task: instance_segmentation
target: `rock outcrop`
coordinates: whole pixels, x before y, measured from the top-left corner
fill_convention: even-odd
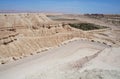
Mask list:
[[[27,14],[1,14],[0,17],[0,34],[1,32],[0,39],[0,57],[1,61],[3,61],[2,59],[12,58],[12,60],[16,60],[16,58],[17,56],[17,59],[21,59],[21,56],[24,57],[35,54],[41,50],[45,49],[43,48],[53,47],[58,45],[67,40],[69,40],[75,37],[79,37],[83,38],[85,37],[89,38],[89,36],[82,31],[80,30],[75,29],[66,24],[58,23],[53,22],[52,20],[46,17],[46,15],[42,14],[31,14],[25,13]],[[9,60],[5,60],[3,64],[8,61]]]

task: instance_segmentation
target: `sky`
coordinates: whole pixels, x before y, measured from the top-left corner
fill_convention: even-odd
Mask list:
[[[68,13],[97,13],[112,14],[120,14],[120,0],[0,0],[0,10],[8,10],[23,11],[33,11],[48,12],[53,12]]]

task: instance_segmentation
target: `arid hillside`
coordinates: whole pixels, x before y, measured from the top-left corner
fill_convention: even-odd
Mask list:
[[[33,55],[46,50],[49,48],[60,45],[63,42],[67,40],[69,40],[73,38],[82,38],[86,39],[90,41],[92,40],[93,41],[102,43],[110,45],[114,44],[118,44],[119,46],[120,39],[118,36],[120,33],[119,34],[119,29],[117,30],[112,30],[111,31],[112,27],[107,28],[99,30],[99,29],[89,31],[85,31],[77,28],[71,27],[69,23],[92,23],[101,25],[101,20],[97,21],[89,18],[85,18],[87,17],[83,15],[73,15],[67,14],[69,15],[63,14],[55,14],[31,13],[5,13],[4,14],[0,14],[0,60],[1,64],[5,64],[6,62],[16,60],[21,59],[30,55]],[[106,25],[104,22],[102,25]],[[94,21],[91,21],[92,20]]]
[[[35,54],[41,52],[39,51],[48,50],[45,48],[53,47],[58,45],[62,43],[63,41],[71,39],[75,37],[79,37],[83,38],[87,37],[88,38],[90,37],[88,36],[80,30],[74,29],[69,26],[69,25],[55,22],[50,19],[43,14],[31,13],[22,13],[18,14],[20,13],[16,14],[0,14],[0,58],[1,64],[3,64],[9,61],[20,59],[27,56]]]
[[[117,19],[119,20],[119,17],[115,15],[82,15],[72,14],[42,13],[1,13],[0,16],[0,79],[17,79],[15,78],[22,79],[108,79],[108,77],[111,79],[119,79],[120,77],[120,61],[119,63],[120,57],[120,52],[119,54],[120,46],[120,26],[118,22],[116,23],[108,21],[109,18],[113,18],[118,17]]]

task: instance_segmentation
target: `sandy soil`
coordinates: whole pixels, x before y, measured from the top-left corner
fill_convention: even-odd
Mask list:
[[[71,17],[71,15],[67,17],[67,16],[64,18],[73,18],[77,19],[81,22],[87,22],[110,27],[107,29],[96,30],[88,31],[84,31],[74,28],[70,27],[68,24],[61,24],[61,22],[56,22],[49,18],[44,14],[28,14],[25,13],[21,14],[6,14],[8,15],[2,14],[0,16],[0,49],[0,79],[120,79],[120,52],[119,54],[120,48],[120,30],[117,28],[120,26],[116,26],[109,24],[105,23],[104,21],[88,18],[84,18],[82,14],[81,17]],[[57,46],[57,47],[50,49],[48,48],[51,47],[55,47],[53,46]],[[71,41],[66,41],[69,40],[72,39]]]
[[[50,76],[54,75],[55,72],[56,74],[56,70],[62,69],[62,71],[65,70],[70,70],[74,69],[79,68],[79,62],[77,65],[76,62],[82,61],[81,66],[86,63],[97,55],[95,54],[107,47],[107,48],[110,47],[103,44],[98,43],[94,43],[87,41],[76,40],[76,41],[71,42],[66,44],[59,47],[53,48],[55,49],[50,49],[50,50],[43,53],[41,53],[38,55],[33,56],[19,60],[15,62],[8,63],[0,66],[0,79],[31,79],[36,79],[58,79],[62,77],[56,78],[57,74],[54,78],[53,77],[49,78],[50,77],[46,75],[45,78],[43,78],[44,76],[45,75],[38,77],[39,76],[35,73],[43,73],[47,71],[49,73],[45,73],[45,74],[54,73]],[[60,76],[61,75],[59,71],[58,76]],[[34,75],[39,78],[34,78],[35,76]],[[63,77],[65,75],[64,73]],[[89,57],[90,55],[90,59]],[[50,68],[50,72],[49,70]],[[94,57],[91,57],[92,56]]]

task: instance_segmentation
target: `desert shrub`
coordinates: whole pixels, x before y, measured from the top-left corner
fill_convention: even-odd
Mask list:
[[[8,16],[6,14],[3,16]]]
[[[85,31],[90,30],[101,29],[106,28],[108,27],[97,25],[90,23],[75,23],[73,24],[69,24],[70,26],[75,28],[85,30]]]

